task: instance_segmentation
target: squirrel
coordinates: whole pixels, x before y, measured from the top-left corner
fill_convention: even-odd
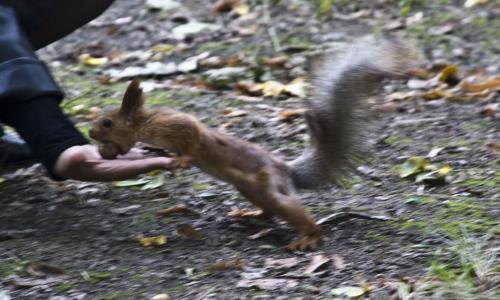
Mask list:
[[[408,57],[408,50],[396,41],[383,40],[378,42],[355,44],[338,55],[326,55],[313,71],[311,95],[305,102],[306,106],[305,118],[310,138],[309,145],[301,156],[289,162],[270,153],[258,145],[205,126],[195,116],[165,107],[154,109],[144,107],[145,98],[138,80],[134,80],[129,84],[120,107],[108,112],[97,118],[89,132],[89,136],[100,143],[99,150],[103,157],[111,159],[130,150],[136,142],[142,142],[176,153],[175,166],[181,168],[193,165],[221,180],[230,183],[247,199],[258,208],[263,216],[276,216],[285,220],[304,237],[289,244],[288,249],[315,249],[321,239],[321,230],[303,206],[297,194],[298,189],[315,189],[336,181],[350,170],[356,158],[361,156],[360,144],[366,117],[363,113],[363,103],[381,84],[382,79],[406,74]]]

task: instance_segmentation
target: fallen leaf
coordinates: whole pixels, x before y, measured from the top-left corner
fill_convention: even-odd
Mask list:
[[[482,83],[471,83],[466,81],[462,81],[459,87],[463,90],[467,92],[479,92],[487,90],[496,91],[496,90],[500,90],[500,77],[496,77],[491,79],[490,79]]]
[[[250,11],[250,7],[249,5],[245,3],[241,3],[241,4],[235,6],[232,10],[233,11],[240,16],[242,16],[247,15]]]
[[[422,93],[421,96],[424,99],[429,101],[443,98],[446,98],[448,94],[444,90],[438,89],[432,89],[432,90]]]
[[[418,156],[414,156],[409,158],[403,163],[403,164],[400,169],[399,174],[401,178],[405,178],[422,172],[426,167],[428,163],[427,159],[424,157]]]
[[[485,4],[489,1],[487,0],[466,0],[464,4],[465,9],[466,8],[470,8],[478,5]]]
[[[106,57],[94,57],[89,54],[82,54],[79,56],[79,60],[80,64],[88,66],[99,66],[104,64],[108,62],[108,58]]]
[[[262,230],[254,234],[249,236],[248,238],[252,240],[258,239],[267,235],[274,229],[271,228],[267,228]]]
[[[151,51],[155,53],[168,53],[175,49],[175,46],[171,44],[161,43],[162,44],[157,44],[150,48]]]
[[[299,260],[295,257],[292,257],[288,258],[280,259],[266,258],[264,264],[266,268],[277,269],[289,269],[294,267],[298,265],[299,264]]]
[[[234,8],[240,4],[241,0],[219,0],[213,5],[212,10],[216,13],[220,13],[229,12],[233,10]]]
[[[257,217],[262,215],[263,211],[259,209],[251,209],[253,210],[247,209],[241,209],[237,207],[233,207],[233,209],[229,212],[228,212],[227,216],[232,217],[239,217],[243,218],[248,217]]]
[[[304,274],[311,275],[312,275],[322,268],[326,267],[328,262],[330,262],[330,258],[327,258],[324,254],[321,254],[313,256],[308,266],[304,269]]]
[[[279,56],[275,57],[269,58],[264,58],[262,61],[263,65],[268,66],[272,68],[284,68],[286,64],[288,61],[288,57],[286,56]]]
[[[445,149],[445,147],[437,147],[439,148],[434,148],[430,150],[430,151],[427,155],[426,157],[429,158],[433,158],[437,156],[441,151]]]
[[[152,179],[151,180],[141,187],[141,190],[155,189],[165,184],[165,175],[162,173],[152,177]]]
[[[258,84],[251,90],[254,92],[261,92],[264,97],[276,97],[280,95],[285,89],[285,85],[277,81],[271,81],[273,80]]]
[[[228,270],[233,269],[241,269],[241,262],[240,258],[236,258],[235,260],[231,261],[222,261],[215,263],[208,267],[207,266],[207,271],[212,272]]]
[[[341,287],[333,289],[332,289],[331,293],[336,296],[345,296],[351,298],[356,298],[361,296],[365,294],[366,293],[365,289],[361,287],[345,286],[346,287]]]
[[[156,216],[159,217],[163,217],[178,213],[187,214],[195,214],[195,212],[191,209],[186,206],[187,205],[181,204],[177,204],[177,205],[167,208],[161,209],[156,211]]]
[[[245,116],[249,113],[248,112],[244,110],[239,110],[227,109],[223,111],[223,114],[225,117],[232,118]]]
[[[306,96],[306,91],[305,93],[306,87],[306,83],[305,78],[302,77],[298,77],[293,80],[288,84],[284,86],[284,91],[290,94],[298,97],[303,98]]]
[[[182,236],[189,239],[194,240],[202,240],[203,238],[201,234],[197,231],[189,224],[177,224],[176,227],[177,233]]]
[[[60,268],[45,264],[36,262],[30,262],[26,267],[26,272],[30,274],[31,275],[39,277],[54,276],[59,276],[64,274],[64,271]]]
[[[293,119],[300,117],[306,112],[306,109],[295,109],[291,110],[284,110],[279,112],[280,117],[286,120],[290,120]]]
[[[499,103],[492,103],[485,105],[481,110],[481,114],[486,117],[495,117],[496,113],[497,112],[499,107]]]
[[[287,279],[265,278],[260,279],[248,280],[241,280],[237,283],[237,287],[248,288],[255,287],[262,290],[270,290],[268,291],[277,290],[281,290],[283,291],[290,290],[298,286],[299,282],[293,279]]]
[[[411,99],[417,96],[418,94],[418,92],[413,90],[412,91],[404,92],[395,92],[387,96],[386,99],[389,101],[398,101],[402,100]]]
[[[160,246],[166,244],[167,240],[166,236],[164,235],[155,236],[149,237],[145,237],[141,234],[137,236],[137,239],[141,245],[145,247],[154,246]]]
[[[454,86],[458,84],[462,80],[457,77],[458,69],[458,67],[454,65],[447,65],[441,72],[438,76],[438,80],[451,86]]]
[[[500,142],[490,142],[486,144],[486,146],[489,150],[498,155],[500,155]]]

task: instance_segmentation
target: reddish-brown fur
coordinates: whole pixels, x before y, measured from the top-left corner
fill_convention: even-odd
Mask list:
[[[191,164],[214,176],[235,186],[238,191],[253,204],[261,209],[264,215],[281,217],[298,230],[304,237],[300,240],[291,243],[288,247],[292,249],[303,249],[316,247],[321,238],[320,229],[303,207],[296,193],[290,177],[289,170],[285,162],[257,145],[206,127],[193,116],[175,110],[163,108],[157,109],[147,109],[143,107],[144,99],[138,81],[132,81],[126,92],[120,109],[107,113],[96,121],[90,132],[91,137],[101,142],[112,143],[120,149],[120,154],[126,153],[137,141],[143,142],[166,149],[177,154],[177,166],[183,168]],[[104,126],[106,118],[112,122],[112,126]]]

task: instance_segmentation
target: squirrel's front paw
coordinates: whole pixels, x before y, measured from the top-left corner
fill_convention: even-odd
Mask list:
[[[192,158],[187,156],[180,156],[175,158],[174,157],[173,165],[176,170],[178,168],[185,169],[189,168],[192,160]]]
[[[288,244],[286,248],[290,250],[302,250],[300,251],[307,250],[312,250],[316,249],[318,245],[321,240],[321,234],[310,234],[312,235],[308,235],[301,239],[296,241],[294,241],[289,244]]]

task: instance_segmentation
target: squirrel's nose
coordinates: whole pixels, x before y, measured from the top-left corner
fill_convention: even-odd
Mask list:
[[[90,138],[95,139],[97,139],[97,135],[98,135],[96,130],[94,129],[90,129],[88,133]]]

